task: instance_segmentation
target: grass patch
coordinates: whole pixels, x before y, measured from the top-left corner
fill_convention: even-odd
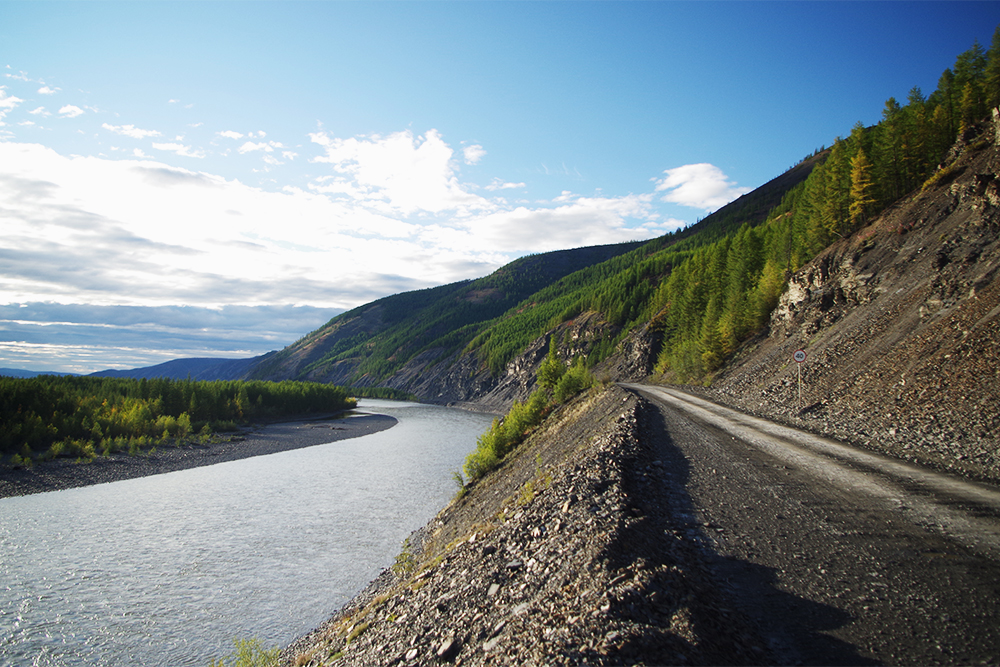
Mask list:
[[[265,649],[258,638],[249,639],[233,639],[234,651],[230,655],[210,663],[210,667],[277,667],[280,654],[280,648]]]

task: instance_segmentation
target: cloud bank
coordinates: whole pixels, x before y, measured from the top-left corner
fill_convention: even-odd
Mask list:
[[[552,199],[510,203],[499,194],[528,189],[528,184],[492,177],[484,187],[463,179],[462,166],[480,165],[488,152],[477,143],[454,150],[435,129],[418,135],[406,129],[396,133],[342,138],[321,130],[309,135],[314,173],[303,186],[289,185],[269,190],[204,171],[182,168],[148,156],[140,147],[116,150],[127,159],[63,155],[40,144],[0,141],[0,210],[5,234],[0,238],[0,286],[6,305],[0,304],[0,365],[78,371],[152,364],[180,356],[250,356],[287,345],[339,312],[389,294],[482,276],[523,254],[651,238],[687,226],[685,221],[663,216],[656,207],[659,199],[709,211],[745,192],[709,163],[667,169],[650,192],[617,196],[586,196],[567,191]],[[104,122],[103,131],[134,140],[161,156],[206,159],[211,149],[184,140],[160,141],[161,131]],[[232,155],[254,154],[277,165],[305,150],[266,138],[266,133],[223,130],[210,135],[225,140]],[[0,117],[24,101],[0,91]],[[59,109],[60,118],[74,118],[85,111],[67,104]],[[30,361],[44,357],[59,367]],[[40,118],[47,113],[40,106],[31,113]],[[127,319],[142,312],[142,323]]]

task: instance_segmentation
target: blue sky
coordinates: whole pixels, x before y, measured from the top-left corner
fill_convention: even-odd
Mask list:
[[[111,3],[0,2],[0,366],[76,372],[143,366],[182,356],[244,357],[282,348],[344,310],[385,295],[480,276],[525,253],[653,237],[687,225],[780,173],[859,122],[876,123],[888,96],[903,100],[913,85],[931,93],[942,71],[977,39],[987,48],[1000,18],[1000,4],[991,2],[734,2],[396,2]]]

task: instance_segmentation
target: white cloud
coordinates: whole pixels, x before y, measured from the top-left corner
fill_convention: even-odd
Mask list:
[[[142,139],[148,137],[162,136],[159,131],[151,130],[145,130],[137,128],[133,125],[114,126],[107,123],[102,123],[103,128],[116,133],[122,135],[137,139]]]
[[[134,157],[143,158],[148,158],[151,156],[146,155],[141,149],[137,148],[133,149],[133,151]]]
[[[226,131],[217,132],[216,134],[222,137],[228,138],[236,140],[241,139],[244,135],[238,132],[228,130]]]
[[[248,152],[259,151],[263,151],[268,153],[273,152],[275,148],[283,148],[283,145],[279,142],[272,141],[266,142],[260,142],[256,143],[248,141],[237,149],[239,153],[243,154]]]
[[[46,111],[44,107],[41,106],[28,112],[31,114],[36,115],[50,116],[51,114],[50,112]]]
[[[735,183],[727,180],[727,176],[717,167],[708,163],[698,163],[665,170],[665,177],[656,181],[655,191],[659,192],[667,191],[661,200],[710,211],[714,211],[744,194],[751,191],[749,187],[737,187]]]
[[[153,143],[152,147],[158,150],[169,151],[183,157],[204,158],[206,154],[202,151],[198,150],[192,150],[192,148],[179,143]]]
[[[463,153],[466,164],[473,165],[478,163],[486,154],[486,152],[481,145],[475,144],[466,147],[463,149]]]
[[[493,178],[490,184],[484,187],[488,190],[492,191],[510,189],[516,189],[525,188],[526,184],[523,182],[516,183],[512,182],[506,182],[499,178]]]
[[[4,86],[0,86],[0,126],[4,125],[3,120],[6,114],[18,106],[23,100],[14,96],[8,96]]]
[[[554,207],[534,208],[520,206],[512,210],[499,211],[465,223],[470,242],[510,253],[541,252],[567,248],[622,242],[658,236],[682,227],[688,223],[676,220],[661,221],[650,205],[654,195],[649,194],[618,197],[584,197],[564,192],[556,201],[560,204]],[[639,220],[639,225],[629,224],[629,220]]]
[[[85,113],[82,109],[74,105],[66,105],[59,109],[59,113],[64,117],[69,118],[74,118],[81,115]]]
[[[0,109],[11,110],[24,101],[25,100],[12,96],[8,96],[6,92],[6,87],[0,85]]]
[[[334,179],[333,186],[377,210],[396,214],[409,215],[417,212],[438,213],[448,210],[466,214],[474,210],[490,210],[495,206],[488,201],[466,191],[458,181],[452,166],[453,152],[436,130],[429,130],[422,138],[407,130],[385,136],[373,135],[366,137],[343,139],[331,137],[325,132],[310,133],[311,140],[325,149],[325,156],[314,158],[314,162],[329,163],[340,176]]]
[[[47,85],[43,85],[37,92],[44,95],[52,95],[57,93],[61,89],[57,87],[55,88],[51,88]]]
[[[142,305],[179,304],[210,306],[235,303],[258,304],[295,302],[323,307],[351,307],[393,292],[430,286],[472,276],[450,269],[458,259],[487,273],[499,259],[493,250],[470,252],[435,247],[421,237],[421,227],[334,202],[322,195],[297,189],[269,192],[215,176],[148,161],[62,156],[40,145],[0,142],[0,206],[5,212],[4,233],[0,239],[0,290],[10,302],[112,303]],[[451,257],[451,264],[438,261],[439,256]]]

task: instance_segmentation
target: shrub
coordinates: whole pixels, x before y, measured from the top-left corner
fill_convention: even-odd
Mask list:
[[[256,638],[250,639],[234,639],[235,651],[228,656],[210,663],[210,667],[277,667],[280,655],[280,648],[264,649],[260,640]]]
[[[586,367],[583,357],[578,357],[574,362],[573,366],[565,373],[556,385],[554,391],[554,401],[558,404],[564,403],[581,392],[591,387],[594,383],[594,379],[592,375]]]
[[[506,455],[522,442],[531,429],[538,425],[546,415],[547,401],[545,394],[541,389],[532,394],[525,403],[515,402],[503,420],[495,419],[490,429],[478,438],[476,448],[466,459],[464,467],[465,476],[471,481],[479,479],[498,466]]]

